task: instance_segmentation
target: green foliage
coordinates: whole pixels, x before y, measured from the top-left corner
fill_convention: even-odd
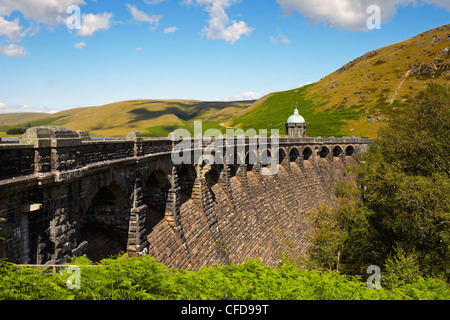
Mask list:
[[[430,84],[427,90],[418,94],[409,107],[408,112],[396,119],[381,133],[378,142],[364,155],[362,165],[355,167],[354,171],[357,175],[357,185],[337,185],[336,194],[339,198],[339,205],[336,209],[323,208],[313,215],[311,220],[314,225],[311,240],[314,245],[308,253],[313,263],[320,267],[337,268],[336,264],[330,267],[330,261],[337,261],[339,255],[341,266],[338,270],[351,274],[362,274],[364,269],[373,264],[386,267],[388,272],[388,286],[417,282],[419,278],[411,278],[413,274],[450,281],[450,181],[449,176],[450,98],[449,89],[438,85]]]
[[[419,175],[430,176],[435,173],[443,174],[448,177],[450,173],[450,150],[448,146],[450,143],[450,93],[449,89],[436,84],[430,83],[425,91],[420,92],[401,116],[392,120],[391,124],[380,131],[380,143],[383,156],[387,163],[397,166],[401,171],[414,175]]]
[[[386,287],[391,289],[401,285],[409,284],[413,284],[417,282],[422,278],[420,274],[419,264],[418,257],[415,253],[407,254],[403,248],[399,246],[395,248],[395,255],[388,258],[385,265],[386,271],[385,275],[383,275],[384,283]]]
[[[26,131],[26,129],[24,128],[12,128],[10,129],[9,129],[5,132],[9,135],[20,135],[25,133]]]
[[[148,255],[137,258],[120,257],[101,260],[100,267],[92,267],[90,261],[84,257],[76,259],[69,264],[78,266],[81,270],[81,289],[69,290],[67,286],[68,273],[64,271],[55,274],[36,268],[14,265],[0,260],[0,299],[67,300],[73,299],[80,300],[188,300],[281,300],[385,299],[450,299],[450,289],[443,284],[430,279],[421,279],[417,284],[406,284],[389,289],[369,290],[362,278],[343,275],[337,272],[319,269],[304,271],[290,263],[284,263],[275,269],[271,268],[257,260],[250,260],[239,266],[234,265],[206,267],[196,271],[187,270],[183,271],[169,269]]]

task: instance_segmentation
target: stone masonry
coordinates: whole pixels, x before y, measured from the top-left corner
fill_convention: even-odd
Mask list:
[[[371,140],[359,138],[281,138],[279,144],[279,163],[276,175],[262,175],[265,166],[260,163],[228,164],[226,157],[222,164],[199,163],[175,165],[172,161],[173,141],[165,138],[142,138],[138,132],[132,132],[126,138],[113,140],[94,140],[85,132],[77,132],[61,127],[29,128],[18,144],[0,144],[0,217],[5,219],[0,226],[0,257],[19,264],[63,264],[72,256],[86,255],[94,261],[125,250],[130,256],[149,254],[170,267],[182,269],[218,264],[239,263],[251,258],[259,258],[273,267],[278,263],[280,250],[297,255],[302,254],[309,245],[305,235],[309,227],[305,214],[323,204],[334,205],[334,185],[343,178],[345,168],[356,162],[355,155],[366,151]],[[250,142],[245,140],[245,151],[248,156]],[[204,149],[209,142],[202,141],[201,145]]]

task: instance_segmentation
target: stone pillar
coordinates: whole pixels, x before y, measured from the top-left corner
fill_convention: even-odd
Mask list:
[[[209,164],[202,165],[204,166],[198,165],[197,168],[197,177],[194,184],[193,191],[193,197],[201,202],[202,207],[211,230],[215,233],[218,232],[217,218],[214,211],[212,196],[211,194],[205,178],[206,173],[212,168]]]
[[[143,194],[139,179],[137,179],[135,183],[133,195],[133,206],[130,210],[130,214],[128,234],[127,247],[127,251],[129,256],[133,257],[142,255],[148,252],[148,243],[146,237],[146,233],[145,224],[147,212],[147,205],[142,203],[142,198]]]
[[[181,214],[180,207],[181,209],[180,195],[181,187],[179,187],[177,170],[176,166],[172,166],[172,171],[170,176],[170,180],[171,186],[168,192],[168,196],[166,206],[165,219],[174,232],[174,233],[178,235],[179,237],[188,260],[190,260],[190,253],[185,236],[181,220]]]
[[[142,145],[143,143],[143,139],[141,136],[140,132],[134,131],[136,132],[131,132],[128,134],[126,139],[134,141],[134,155],[135,157],[142,156],[143,154],[143,149]]]
[[[147,211],[147,205],[143,205],[135,208],[131,208],[130,212],[129,229],[128,233],[127,250],[129,256],[133,257],[142,255],[148,252],[148,244],[146,238],[145,240],[146,235],[145,222]]]
[[[35,164],[34,162],[35,173],[41,173],[45,172],[67,170],[76,167],[79,163],[79,151],[77,147],[81,145],[81,139],[78,133],[65,127],[52,126],[48,127],[36,127],[28,129],[19,142],[25,144],[32,144],[35,149]]]

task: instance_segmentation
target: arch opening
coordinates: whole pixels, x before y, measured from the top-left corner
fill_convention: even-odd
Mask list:
[[[352,156],[354,155],[356,151],[354,147],[352,146],[348,146],[346,149],[346,156]]]
[[[333,157],[339,157],[342,153],[343,151],[341,147],[340,146],[336,146],[335,148],[334,146],[332,153],[333,153]]]
[[[178,183],[182,192],[180,193],[186,197],[182,197],[182,199],[184,198],[190,199],[192,196],[192,192],[195,181],[197,176],[196,171],[193,165],[182,164],[179,168],[178,171]],[[181,201],[187,201],[185,200],[187,199]]]
[[[293,148],[290,152],[290,162],[296,162],[299,157],[299,151],[295,148]]]
[[[81,242],[86,240],[88,244],[85,253],[91,261],[98,262],[103,259],[126,251],[127,247],[128,231],[129,227],[130,211],[126,197],[119,187],[113,185],[107,186],[100,189],[93,198],[91,204],[85,213],[81,215],[80,224],[80,232]]]
[[[261,152],[260,157],[261,167],[264,168],[269,168],[271,167],[271,163],[272,155],[271,150],[267,149],[263,149]]]
[[[247,166],[247,172],[251,172],[256,164],[256,163],[257,156],[255,151],[249,151],[246,156],[245,163]],[[254,161],[255,163],[253,163]]]
[[[279,152],[279,164],[281,165],[286,158],[286,152],[282,149],[280,147]]]
[[[171,185],[168,178],[164,172],[158,170],[152,172],[148,178],[145,183],[142,201],[147,207],[147,212],[145,224],[145,227],[148,233],[151,233],[154,227],[163,219],[164,219],[169,192]]]
[[[309,160],[313,154],[313,152],[310,147],[306,147],[303,151],[303,160]]]
[[[324,147],[326,146],[322,147],[320,151],[319,150],[319,154],[320,158],[325,158],[329,155],[330,151],[329,151],[328,147]]]

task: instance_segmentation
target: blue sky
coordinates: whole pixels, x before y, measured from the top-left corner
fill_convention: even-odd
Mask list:
[[[450,0],[179,0],[135,0],[131,1],[101,0],[60,0],[51,2],[44,0],[0,0],[0,113],[21,112],[54,112],[70,108],[101,105],[129,99],[170,99],[233,100],[257,98],[271,92],[286,90],[319,80],[351,60],[371,50],[405,40],[427,30],[449,23],[450,13]],[[67,27],[67,9],[71,4],[80,7],[80,28],[71,30]],[[372,16],[366,9],[374,3],[380,8],[381,29],[368,30],[366,21]]]

